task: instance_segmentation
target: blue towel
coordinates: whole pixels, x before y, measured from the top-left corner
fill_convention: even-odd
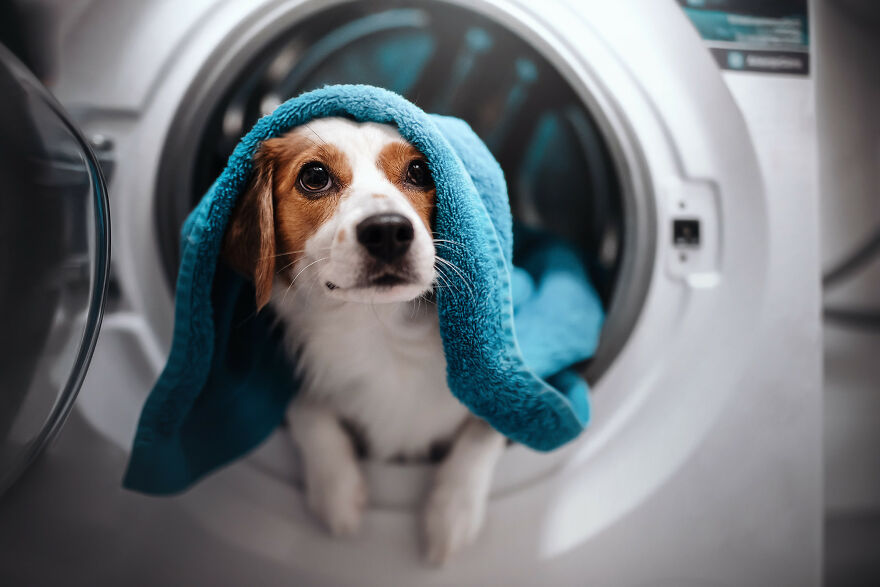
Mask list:
[[[143,408],[124,481],[128,488],[157,495],[182,491],[206,474],[252,450],[282,422],[286,406],[297,389],[293,366],[279,343],[281,334],[268,310],[254,314],[254,287],[218,260],[222,238],[237,197],[246,188],[254,154],[261,142],[316,118],[334,116],[392,124],[426,156],[436,185],[436,230],[439,238],[464,244],[438,252],[461,269],[464,276],[458,287],[438,289],[436,299],[447,365],[447,380],[452,393],[475,414],[511,439],[541,451],[554,449],[579,435],[589,418],[588,387],[572,367],[594,353],[603,320],[602,306],[574,252],[535,230],[517,230],[516,268],[511,214],[502,169],[468,125],[459,119],[427,114],[395,93],[369,86],[341,85],[314,90],[286,102],[260,120],[236,147],[225,169],[187,219],[182,232],[181,261],[176,290],[175,325],[170,357]]]

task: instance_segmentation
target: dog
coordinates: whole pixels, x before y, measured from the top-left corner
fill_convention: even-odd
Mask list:
[[[233,268],[254,281],[257,310],[269,305],[283,326],[286,351],[298,359],[298,376],[303,384],[287,411],[288,431],[302,458],[307,505],[334,536],[356,534],[368,499],[355,441],[363,445],[367,459],[424,459],[444,449],[422,517],[424,556],[428,562],[439,566],[475,538],[483,525],[494,466],[503,452],[507,440],[471,413],[450,392],[434,294],[438,287],[466,287],[463,274],[440,255],[445,248],[460,244],[435,240],[432,235],[436,192],[428,160],[391,125],[356,122],[341,118],[320,118],[263,143],[254,156],[254,171],[248,188],[235,205],[223,243],[222,258]]]

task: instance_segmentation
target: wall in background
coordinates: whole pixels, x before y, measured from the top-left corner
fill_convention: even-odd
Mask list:
[[[815,67],[819,137],[822,250],[823,267],[826,272],[838,266],[880,230],[880,69],[876,61],[880,51],[880,4],[874,0],[842,0],[838,2],[813,1],[815,29]],[[826,320],[825,339],[826,405],[825,428],[826,472],[826,505],[830,516],[880,514],[880,324],[864,322],[845,325],[835,320]],[[880,253],[843,279],[825,289],[825,307],[852,310],[870,310],[880,316]]]

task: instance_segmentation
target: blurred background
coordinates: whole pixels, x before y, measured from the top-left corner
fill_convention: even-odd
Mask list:
[[[0,315],[6,328],[0,344],[0,575],[3,584],[219,584],[460,583],[662,585],[880,585],[880,160],[880,4],[871,0],[682,0],[553,2],[402,0],[324,1],[0,0]],[[179,228],[249,126],[287,98],[328,83],[368,83],[396,90],[428,111],[456,115],[471,123],[504,167],[515,217],[566,237],[582,254],[609,314],[600,349],[583,373],[594,389],[595,420],[584,440],[546,457],[513,446],[499,468],[487,535],[457,567],[435,574],[417,567],[409,525],[431,467],[367,466],[374,501],[370,534],[351,544],[331,543],[299,511],[295,457],[280,438],[185,496],[160,501],[126,493],[118,487],[140,405],[165,360],[170,335]]]
[[[826,542],[830,577],[859,577],[858,566],[865,564],[876,581],[880,556],[880,465],[876,450],[880,443],[880,365],[876,359],[880,350],[880,226],[880,189],[876,178],[880,167],[880,122],[870,108],[880,97],[880,71],[868,63],[880,48],[880,4],[847,0],[838,2],[819,2],[815,5],[817,56],[816,81],[817,121],[819,137],[820,214],[824,312],[825,498],[827,526]]]

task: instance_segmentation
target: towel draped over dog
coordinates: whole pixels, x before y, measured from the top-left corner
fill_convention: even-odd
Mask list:
[[[260,120],[238,144],[224,170],[187,219],[182,231],[181,259],[176,288],[174,336],[167,364],[143,407],[124,482],[129,489],[162,495],[184,490],[206,474],[254,449],[282,422],[286,406],[297,390],[295,367],[281,343],[281,328],[268,308],[256,314],[254,286],[218,260],[222,239],[237,198],[247,189],[255,152],[263,141],[317,118],[336,116],[395,125],[401,135],[425,155],[436,186],[436,236],[459,245],[438,248],[438,253],[461,270],[450,274],[454,286],[437,289],[436,298],[450,390],[471,412],[511,439],[540,451],[552,450],[578,436],[589,419],[588,387],[573,367],[594,354],[604,316],[602,306],[577,256],[567,247],[534,230],[517,230],[516,242],[503,172],[484,144],[463,120],[427,114],[395,93],[366,85],[327,86],[291,99]]]

